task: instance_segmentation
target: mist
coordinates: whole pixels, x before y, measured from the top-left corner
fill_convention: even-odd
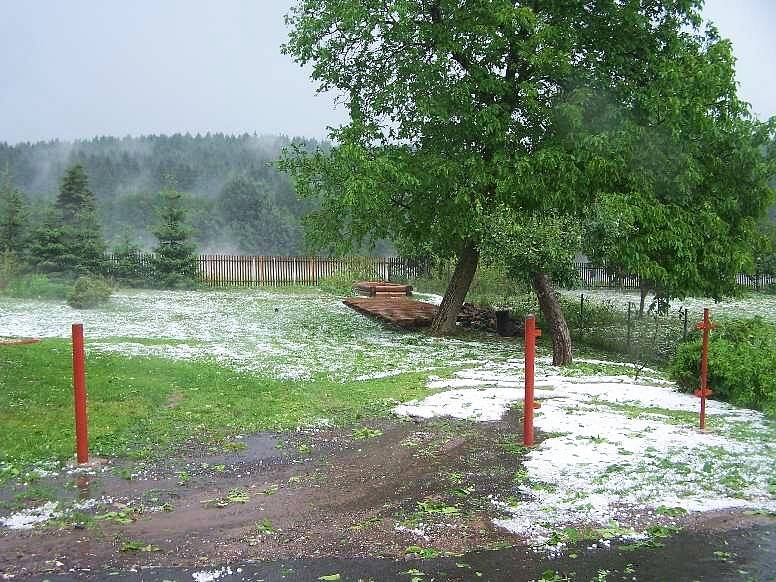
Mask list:
[[[174,134],[169,136],[105,137],[70,142],[54,141],[14,145],[0,144],[0,169],[8,170],[13,187],[25,193],[32,205],[32,217],[41,217],[56,197],[66,169],[76,164],[84,166],[88,177],[90,190],[95,194],[100,221],[109,244],[131,241],[146,249],[152,248],[155,241],[153,233],[161,203],[160,191],[170,188],[183,192],[188,224],[200,252],[224,254],[296,254],[305,250],[301,219],[313,207],[311,202],[299,200],[288,177],[273,164],[292,143],[304,144],[310,148],[320,147],[321,142],[279,135]]]

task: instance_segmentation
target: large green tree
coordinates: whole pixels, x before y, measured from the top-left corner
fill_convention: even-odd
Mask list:
[[[390,237],[401,246],[457,257],[457,265],[431,331],[450,332],[475,271],[490,219],[501,208],[511,208],[517,218],[544,213],[581,217],[600,199],[666,200],[677,186],[676,196],[706,197],[703,187],[686,188],[687,173],[675,172],[676,162],[663,177],[659,161],[681,151],[700,161],[691,167],[725,174],[724,155],[735,155],[736,136],[747,141],[754,126],[741,121],[747,116],[736,99],[729,44],[701,31],[700,1],[692,0],[544,0],[517,2],[510,0],[407,0],[402,2],[301,0],[287,17],[292,29],[286,51],[311,69],[321,90],[341,90],[350,114],[349,123],[331,133],[337,148],[310,156],[300,152],[286,160],[301,195],[319,198],[322,209],[311,218],[315,238],[341,248],[365,238]],[[722,236],[746,240],[747,217]],[[732,184],[729,175],[713,190],[716,197]],[[743,216],[757,214],[760,203],[744,204]],[[651,145],[639,161],[639,146]]]

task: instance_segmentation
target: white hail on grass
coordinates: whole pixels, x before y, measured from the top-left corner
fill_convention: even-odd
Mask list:
[[[677,299],[670,301],[671,309],[674,313],[680,308],[687,308],[689,312],[689,319],[699,320],[702,316],[704,308],[709,307],[712,317],[723,316],[740,318],[759,316],[776,324],[776,295],[757,293],[737,299],[725,299],[719,302],[709,298],[686,298],[681,300]],[[599,303],[608,303],[625,311],[629,302],[639,305],[640,297],[638,291],[621,291],[613,289],[577,289],[561,291],[564,296],[578,300],[582,293],[586,298]],[[653,297],[649,296],[645,302],[648,307],[652,301]]]
[[[0,336],[68,337],[72,322],[84,322],[88,350],[96,352],[112,352],[130,355],[153,355],[176,359],[212,359],[230,368],[277,379],[306,380],[322,377],[338,381],[363,380],[448,366],[453,362],[471,362],[483,359],[504,359],[519,348],[502,341],[473,341],[457,338],[437,338],[390,329],[347,308],[334,295],[272,292],[251,289],[236,291],[155,291],[129,290],[116,293],[105,307],[86,311],[75,310],[58,301],[24,300],[0,297]]]
[[[10,529],[31,529],[36,525],[43,523],[55,518],[59,517],[63,514],[58,510],[59,502],[49,501],[41,506],[32,508],[27,508],[5,517],[0,517],[0,526]]]
[[[694,425],[699,402],[694,396],[678,392],[674,386],[660,378],[643,378],[637,381],[625,376],[568,377],[557,375],[558,370],[543,365],[536,382],[536,395],[543,405],[535,414],[535,427],[547,437],[523,459],[524,475],[518,488],[524,500],[514,507],[499,499],[494,503],[507,514],[495,523],[536,543],[546,542],[553,529],[566,526],[605,525],[614,519],[626,523],[661,506],[697,511],[736,507],[776,509],[776,501],[769,491],[769,481],[776,456],[773,425],[757,412],[738,409],[724,403],[709,400],[707,408],[712,429],[702,434]],[[522,372],[522,363],[514,360],[503,364],[492,363],[481,369],[458,373],[455,381],[446,383],[456,388],[393,408],[397,415],[423,417],[442,416],[487,421],[498,420],[514,402],[523,399],[523,389],[514,382]]]

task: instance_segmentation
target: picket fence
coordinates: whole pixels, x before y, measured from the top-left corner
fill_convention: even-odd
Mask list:
[[[582,288],[606,288],[629,289],[639,289],[640,281],[638,276],[630,275],[622,275],[609,271],[605,267],[597,266],[587,263],[577,262],[576,266]],[[750,275],[743,273],[738,273],[736,280],[738,285],[753,290],[762,290],[776,284],[776,276],[767,274]]]
[[[319,285],[323,279],[342,276],[389,281],[415,279],[433,274],[450,276],[450,264],[434,265],[430,260],[399,257],[377,257],[263,256],[227,255],[199,255],[196,260],[198,280],[203,284],[211,286],[260,286]],[[575,263],[582,288],[639,289],[639,276],[616,274],[604,267],[582,262]],[[132,264],[132,271],[140,278],[150,279],[154,278],[153,253],[138,253],[130,257],[114,255],[106,256],[108,274],[117,274],[120,265]],[[738,285],[754,290],[762,290],[776,284],[776,276],[764,274],[753,276],[742,273],[737,276]]]
[[[427,275],[429,271],[429,262],[401,257],[360,257],[276,256],[214,255],[201,255],[196,258],[197,278],[202,284],[213,286],[263,286],[318,285],[322,280],[343,275],[380,280],[411,279]],[[108,273],[116,273],[118,265],[130,263],[136,266],[138,275],[147,278],[153,278],[153,253],[138,253],[129,259],[116,255],[107,255]]]

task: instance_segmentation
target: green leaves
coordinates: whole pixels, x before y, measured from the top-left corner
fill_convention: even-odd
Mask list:
[[[746,104],[737,99],[731,47],[713,31],[700,32],[699,1],[678,1],[539,4],[531,8],[503,0],[444,3],[300,0],[288,16],[292,31],[284,51],[302,64],[311,65],[320,88],[339,90],[350,112],[349,123],[331,132],[336,148],[312,153],[299,149],[288,153],[280,165],[291,174],[300,195],[319,201],[320,209],[308,219],[307,229],[313,245],[340,252],[386,237],[399,246],[447,258],[456,254],[464,241],[472,241],[491,261],[509,265],[513,273],[548,272],[557,280],[567,277],[570,256],[582,248],[582,223],[592,226],[584,236],[586,253],[620,271],[641,275],[664,296],[704,294],[716,297],[731,292],[734,272],[751,267],[754,225],[773,195],[767,183],[775,167],[764,146],[774,139],[774,126],[751,120]]]
[[[250,496],[243,488],[234,488],[228,492],[228,494],[222,497],[218,498],[204,500],[200,502],[209,506],[220,508],[223,508],[236,503],[243,504],[250,500]]]
[[[353,438],[356,440],[364,440],[374,438],[382,435],[384,433],[378,429],[372,429],[368,427],[361,427],[354,430],[353,433]]]
[[[160,552],[161,548],[155,545],[141,541],[135,540],[127,540],[122,543],[119,551],[126,552],[145,552],[149,553],[154,552]]]
[[[539,272],[547,272],[556,283],[570,283],[575,280],[576,272],[573,265],[574,255],[582,244],[582,229],[573,218],[554,215],[533,215],[526,213],[516,213],[504,207],[487,221],[483,242],[483,258],[487,263],[504,265],[510,277],[517,280],[528,280]]]

